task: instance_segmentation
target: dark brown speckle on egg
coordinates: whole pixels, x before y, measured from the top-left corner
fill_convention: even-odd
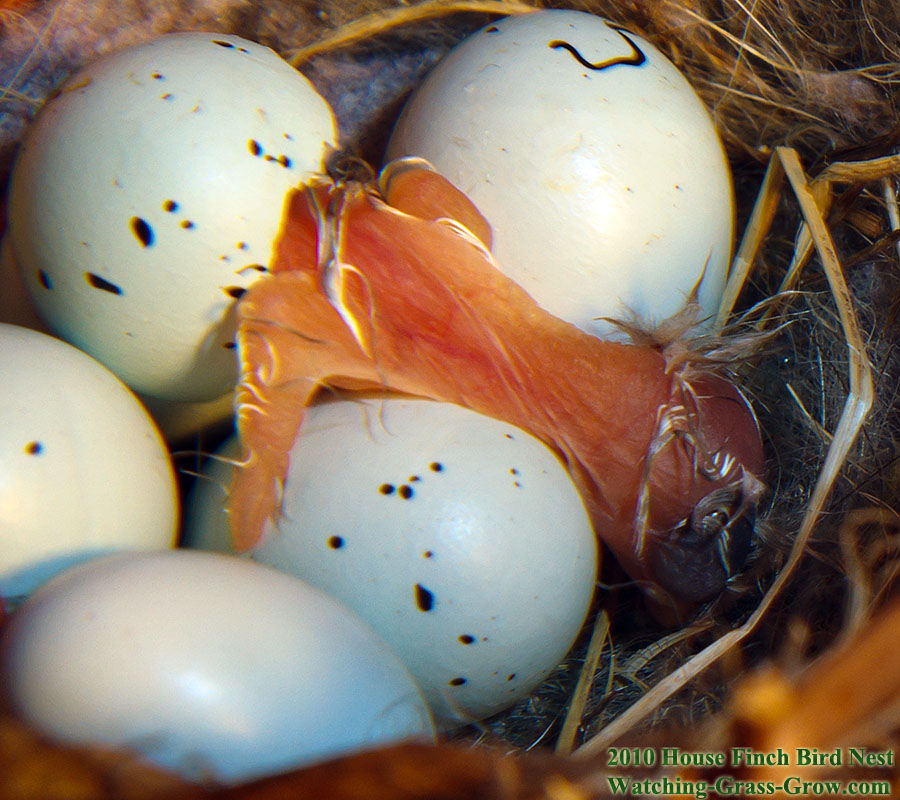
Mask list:
[[[177,211],[179,207],[177,202],[171,199],[168,199],[163,202],[162,207],[164,211],[171,213]]]
[[[470,645],[475,642],[475,637],[469,634],[465,634],[458,637],[459,642],[465,645]]]
[[[184,219],[180,224],[181,229],[190,230],[195,227],[194,223],[190,220]]]
[[[433,462],[429,465],[429,469],[434,472],[440,472],[444,470],[443,465],[439,462]]]
[[[36,440],[30,442],[25,446],[24,450],[26,454],[31,455],[39,455],[43,450],[43,446],[41,442]]]
[[[422,585],[417,583],[414,587],[415,602],[420,611],[424,612],[428,612],[432,610],[434,606],[434,597],[433,593]]]
[[[340,549],[344,546],[345,542],[344,537],[336,536],[331,536],[328,540],[328,545],[330,548],[335,550]]]
[[[212,43],[225,48],[232,49],[236,46],[232,43],[224,40],[213,39]]]
[[[382,483],[378,489],[379,493],[383,495],[388,496],[394,493],[395,489],[394,485],[387,483]]]
[[[457,687],[465,685],[467,683],[467,679],[463,677],[455,677],[449,681],[449,685],[452,686]]]
[[[235,299],[239,299],[246,292],[246,288],[235,286],[224,287],[224,292],[231,297]]]
[[[236,349],[237,346],[235,342],[231,341],[227,342],[222,343],[223,348],[231,350]]]
[[[133,233],[140,243],[143,248],[152,246],[154,239],[154,233],[150,225],[142,218],[134,215],[130,220],[130,226]]]
[[[122,295],[123,291],[120,287],[108,281],[95,273],[85,272],[85,280],[91,287],[105,291],[115,295]]]
[[[261,156],[263,149],[259,142],[253,138],[248,141],[248,149],[250,153],[254,156]]]
[[[407,500],[411,499],[414,495],[414,492],[411,486],[404,484],[398,488],[398,494],[402,499]]]
[[[38,281],[44,288],[48,290],[52,290],[52,283],[47,272],[41,268],[38,272]]]

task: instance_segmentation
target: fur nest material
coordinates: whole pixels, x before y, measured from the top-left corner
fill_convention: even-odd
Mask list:
[[[732,746],[900,747],[900,678],[893,658],[900,513],[895,509],[898,484],[900,262],[894,152],[900,138],[896,115],[900,84],[900,6],[886,0],[620,0],[564,0],[547,6],[576,8],[604,16],[648,38],[684,71],[713,115],[734,167],[740,231],[754,224],[753,209],[768,161],[780,146],[794,147],[809,176],[846,161],[833,181],[810,184],[837,249],[876,380],[875,401],[861,434],[849,447],[823,510],[812,519],[811,536],[791,555],[850,388],[847,338],[822,266],[814,257],[794,287],[782,292],[782,278],[800,253],[799,212],[789,193],[774,203],[775,222],[763,240],[749,284],[741,298],[740,336],[764,321],[764,345],[733,360],[733,369],[756,406],[774,469],[755,560],[735,590],[675,630],[663,630],[628,590],[611,591],[570,658],[531,699],[467,734],[469,742],[422,749],[402,747],[223,792],[191,786],[135,767],[126,757],[50,746],[9,718],[0,718],[0,798],[206,797],[239,798],[293,797],[372,798],[581,798],[610,796],[603,757],[613,729],[621,742],[711,750]],[[15,149],[31,116],[56,85],[96,55],[175,30],[201,29],[239,34],[271,46],[305,72],[334,107],[348,147],[377,164],[393,121],[407,94],[443,52],[497,14],[527,12],[539,6],[531,0],[430,0],[393,3],[373,0],[187,0],[166,4],[96,0],[0,0],[0,181],[7,179]],[[538,753],[556,742],[562,753],[591,740],[579,757]],[[702,780],[702,770],[672,770],[671,780]],[[678,667],[693,670],[688,684],[667,685]],[[510,760],[470,741],[524,754]],[[772,770],[741,773],[765,781]],[[876,774],[897,782],[896,767]],[[574,695],[580,712],[565,720]],[[626,715],[636,702],[643,702],[641,714]]]

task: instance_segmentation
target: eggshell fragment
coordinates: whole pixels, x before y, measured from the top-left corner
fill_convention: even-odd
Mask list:
[[[564,657],[580,629],[592,597],[597,564],[596,541],[581,498],[556,456],[544,445],[520,429],[452,404],[416,399],[391,398],[333,402],[311,408],[302,435],[292,451],[277,527],[270,525],[263,541],[252,552],[253,558],[295,574],[335,596],[366,619],[396,651],[421,685],[434,712],[446,724],[483,718],[511,704],[534,688]],[[221,549],[228,535],[209,518],[221,520],[228,471],[218,468],[212,480],[201,483],[208,505],[189,526],[189,543]]]
[[[27,131],[10,180],[9,233],[15,258],[42,317],[59,335],[100,359],[136,391],[175,400],[208,400],[226,393],[235,382],[233,306],[236,299],[269,265],[287,191],[322,169],[323,156],[338,139],[333,113],[307,79],[266,47],[229,35],[193,32],[173,34],[101,58],[71,78],[43,108]]]
[[[241,781],[355,750],[410,737],[433,739],[432,723],[416,686],[388,647],[357,617],[318,590],[290,576],[233,557],[185,551],[111,556],[70,570],[40,590],[11,618],[0,644],[0,676],[13,709],[29,723],[59,741],[130,748],[152,762],[197,780]]]
[[[702,313],[714,314],[725,284],[733,234],[733,195],[727,161],[709,114],[682,74],[646,40],[591,14],[567,10],[552,10],[495,21],[462,42],[437,65],[409,100],[395,128],[387,153],[388,157],[423,156],[471,198],[494,228],[493,250],[502,268],[547,310],[593,334],[611,336],[618,330],[602,317],[624,318],[633,313],[650,326],[680,311],[698,283]]]
[[[178,521],[178,503],[173,472],[168,453],[155,426],[133,394],[108,369],[75,348],[48,335],[18,326],[0,324],[0,479],[0,595],[8,597],[25,594],[63,568],[96,555],[117,550],[170,548],[173,544]]]

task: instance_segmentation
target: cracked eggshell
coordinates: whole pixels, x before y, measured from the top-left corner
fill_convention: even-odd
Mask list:
[[[579,632],[592,597],[597,566],[597,546],[583,503],[562,464],[546,446],[520,429],[454,405],[422,399],[336,401],[311,408],[292,454],[277,529],[271,527],[252,557],[299,576],[336,597],[368,621],[395,650],[420,684],[436,716],[446,725],[491,715],[526,695],[560,663]],[[202,482],[189,520],[187,544],[222,549],[229,547],[222,505],[229,472],[221,463],[213,467],[212,480]]]
[[[0,324],[0,489],[0,597],[22,596],[67,566],[111,551],[173,547],[178,520],[178,500],[170,457],[153,422],[131,392],[106,367],[70,345],[48,335],[14,325]]]
[[[234,36],[194,32],[173,34],[101,58],[71,78],[44,106],[28,130],[13,169],[9,202],[9,232],[13,253],[40,314],[58,334],[105,363],[136,391],[173,400],[208,400],[230,391],[236,379],[233,307],[236,298],[269,266],[287,191],[322,169],[323,156],[337,141],[335,116],[307,79],[268,48]]]
[[[11,617],[0,643],[0,675],[7,696],[17,714],[37,729],[63,742],[130,748],[156,764],[195,780],[242,781],[356,750],[412,737],[433,740],[433,726],[420,692],[395,655],[361,620],[322,592],[286,574],[230,556],[172,550],[165,553],[110,556],[67,571],[36,593]]]
[[[618,330],[600,317],[628,318],[630,310],[646,323],[656,323],[680,311],[697,283],[702,314],[716,312],[728,270],[734,223],[733,193],[727,161],[709,114],[683,75],[647,41],[591,14],[566,10],[552,10],[506,18],[479,30],[449,53],[412,95],[394,129],[387,156],[423,156],[472,199],[494,228],[493,250],[502,269],[528,291],[545,309],[595,335],[612,336]]]

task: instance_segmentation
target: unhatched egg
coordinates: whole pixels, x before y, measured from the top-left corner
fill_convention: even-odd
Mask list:
[[[168,453],[155,426],[133,394],[106,368],[74,347],[48,335],[18,326],[0,324],[0,479],[0,596],[23,595],[70,564],[110,551],[167,548],[173,546],[178,516],[174,477]]]
[[[236,378],[231,307],[244,291],[269,265],[287,191],[321,168],[324,154],[338,139],[332,112],[307,79],[268,48],[234,36],[195,32],[171,34],[97,60],[71,78],[43,108],[27,131],[14,167],[9,197],[9,233],[14,256],[40,314],[57,333],[101,360],[138,392],[178,400],[212,399],[229,391]]]
[[[332,594],[366,619],[396,651],[418,681],[436,715],[446,724],[483,718],[508,706],[534,688],[564,657],[580,629],[592,597],[597,563],[596,542],[582,502],[562,464],[547,447],[520,429],[451,404],[396,398],[332,402],[309,409],[302,435],[293,449],[279,518],[253,552],[253,558],[291,572]],[[202,486],[188,525],[188,544],[219,549],[226,545],[223,486],[228,474],[221,463]]]
[[[440,62],[410,98],[396,126],[387,152],[390,158],[408,155],[426,158],[473,200],[494,229],[493,249],[501,268],[549,311],[593,334],[608,335],[617,330],[602,317],[627,317],[631,311],[648,324],[657,323],[681,310],[698,282],[701,311],[708,315],[716,311],[727,273],[733,230],[733,198],[727,161],[709,114],[687,81],[667,59],[646,40],[594,15],[568,10],[553,10],[507,18],[485,27],[461,43]]]
[[[69,570],[34,594],[11,618],[0,641],[0,682],[14,710],[32,726],[59,741],[132,749],[150,761],[193,779],[241,781],[352,751],[410,737],[433,739],[433,725],[416,685],[388,647],[357,617],[321,592],[291,576],[236,558],[199,552],[171,551],[163,553],[110,556]]]

